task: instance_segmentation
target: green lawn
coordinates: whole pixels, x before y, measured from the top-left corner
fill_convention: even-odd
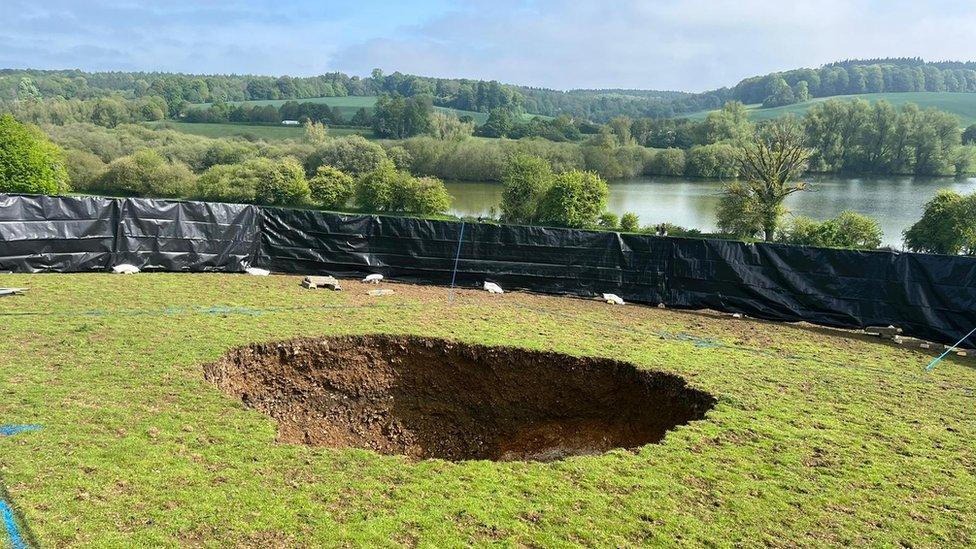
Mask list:
[[[904,93],[880,93],[838,96],[827,98],[817,98],[809,101],[781,107],[764,109],[759,105],[748,105],[750,118],[754,120],[765,120],[780,117],[789,114],[795,114],[801,116],[814,104],[829,99],[849,99],[858,98],[870,101],[884,100],[897,107],[909,103],[915,103],[924,108],[933,107],[953,114],[959,117],[962,126],[966,126],[976,123],[976,93],[922,92],[908,92]],[[702,119],[711,111],[701,111],[687,115],[680,116],[695,119]]]
[[[0,476],[30,532],[43,547],[96,546],[112,547],[409,545],[610,546],[865,546],[957,547],[976,544],[976,360],[953,357],[928,374],[921,371],[931,355],[843,331],[635,306],[613,307],[599,302],[513,293],[489,297],[484,292],[462,291],[450,302],[447,289],[394,285],[395,295],[371,299],[364,285],[350,281],[343,292],[303,290],[296,276],[255,277],[208,274],[0,275],[0,286],[30,286],[27,295],[0,299],[0,424],[43,424],[43,430],[0,438]],[[674,430],[660,444],[549,463],[415,461],[353,449],[340,450],[275,443],[275,422],[221,393],[203,379],[202,366],[236,345],[293,337],[376,332],[423,335],[629,360],[644,368],[674,372],[719,400],[705,419]]]
[[[299,126],[277,126],[238,124],[202,123],[193,123],[170,121],[145,123],[151,127],[171,127],[179,132],[213,138],[231,137],[238,136],[251,137],[268,140],[293,139],[300,139],[305,131]],[[372,132],[366,129],[344,128],[335,128],[329,127],[329,134],[335,136],[341,136],[357,134],[372,138]]]

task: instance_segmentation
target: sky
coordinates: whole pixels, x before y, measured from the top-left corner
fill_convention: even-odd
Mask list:
[[[631,88],[700,91],[733,84],[745,77],[851,58],[917,56],[930,60],[976,60],[972,29],[976,28],[975,1],[827,0],[793,2],[785,0],[427,0],[410,1],[348,0],[166,0],[0,0],[0,68],[167,71],[193,73],[237,73],[304,76],[336,71],[366,76],[373,68],[431,76],[473,78],[560,89],[583,88]]]

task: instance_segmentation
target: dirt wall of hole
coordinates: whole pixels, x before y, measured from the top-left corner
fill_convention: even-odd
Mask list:
[[[278,422],[280,441],[337,447],[354,447],[418,458],[516,460],[556,460],[572,455],[601,453],[614,448],[631,448],[660,441],[669,429],[703,417],[716,401],[711,395],[688,386],[682,378],[668,373],[642,370],[627,362],[505,347],[490,347],[422,337],[377,335],[292,340],[235,348],[219,360],[205,366],[205,378],[246,405],[269,415]]]

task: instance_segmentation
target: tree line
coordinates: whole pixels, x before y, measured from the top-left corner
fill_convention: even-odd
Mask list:
[[[562,115],[605,123],[618,115],[636,118],[669,118],[696,111],[717,109],[730,100],[776,107],[815,98],[839,95],[887,92],[976,92],[976,63],[929,62],[916,58],[886,59],[848,60],[815,68],[803,68],[747,78],[732,86],[700,93],[646,90],[557,90],[504,84],[494,81],[422,77],[395,72],[387,75],[377,68],[367,77],[351,76],[338,72],[309,77],[237,75],[194,75],[140,72],[102,72],[22,70],[0,70],[0,102],[41,99],[90,99],[116,94],[128,99],[155,96],[165,99],[168,115],[176,116],[190,105],[222,102],[227,103],[254,100],[298,100],[319,97],[398,95],[405,97],[430,96],[433,105],[486,113],[499,108],[553,117]]]
[[[356,136],[331,139],[324,127],[308,124],[304,140],[275,145],[227,139],[211,139],[127,124],[111,129],[85,124],[49,127],[50,137],[35,126],[21,123],[9,115],[0,115],[0,192],[58,194],[74,191],[113,195],[179,198],[434,216],[449,209],[450,199],[440,179],[419,173],[416,165],[425,163],[423,147],[402,145],[440,142],[466,143],[472,140],[440,140],[428,137],[381,145]],[[784,199],[791,194],[808,190],[799,178],[814,152],[806,147],[802,124],[793,117],[759,125],[731,157],[742,179],[728,183],[717,211],[720,237],[777,241],[799,245],[868,249],[878,248],[882,236],[878,222],[855,212],[845,212],[832,219],[785,218]],[[546,147],[567,145],[553,143],[532,149],[545,141],[507,142],[511,148],[498,158],[499,179],[503,186],[500,222],[695,236],[701,233],[664,223],[641,227],[639,218],[630,212],[619,218],[605,211],[608,189],[601,175],[574,165],[572,156],[553,155]],[[911,250],[935,253],[976,255],[976,194],[966,196],[944,189],[925,205],[923,217],[905,232],[905,244]]]

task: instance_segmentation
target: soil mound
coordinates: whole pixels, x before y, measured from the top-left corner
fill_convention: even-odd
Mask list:
[[[716,401],[710,394],[688,387],[682,378],[671,374],[641,370],[629,363],[607,359],[579,357],[507,347],[489,347],[421,337],[376,335],[294,340],[236,348],[216,362],[205,366],[205,378],[246,405],[278,420],[280,441],[337,447],[355,447],[419,458],[551,461],[574,455],[602,453],[614,448],[631,448],[660,441],[669,429],[703,417]]]

